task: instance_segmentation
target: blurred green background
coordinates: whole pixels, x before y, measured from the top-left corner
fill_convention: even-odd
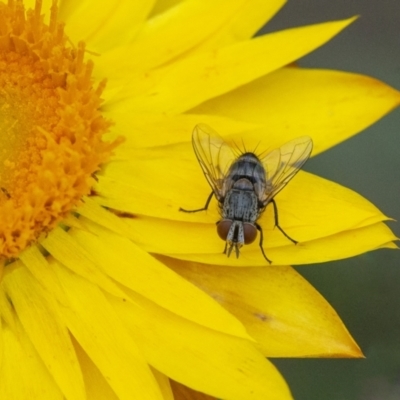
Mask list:
[[[272,360],[286,378],[296,400],[400,400],[400,252],[392,250],[379,250],[352,259],[316,265],[297,267],[298,271],[321,292],[339,314],[366,356],[366,360],[336,359],[276,359]],[[373,76],[400,90],[400,0],[289,0],[286,5],[265,28],[261,33],[271,32],[291,27],[361,15],[359,19],[329,43],[301,60],[299,64],[305,67],[334,69],[355,72]],[[366,131],[309,161],[304,169],[353,189],[371,201],[390,217],[400,221],[400,110],[395,110]],[[400,236],[399,224],[389,223],[396,235]]]

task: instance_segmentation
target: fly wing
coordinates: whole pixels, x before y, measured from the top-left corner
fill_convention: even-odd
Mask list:
[[[223,187],[224,181],[229,168],[235,157],[233,151],[225,141],[211,128],[204,124],[199,124],[194,129],[192,137],[192,142],[195,153],[199,163],[208,182],[212,188],[217,200],[219,200],[225,196]]]
[[[261,202],[265,205],[284,188],[287,184],[301,168],[309,158],[312,150],[313,145],[312,138],[305,136],[297,138],[285,144],[281,147],[267,154],[261,161],[265,169],[266,175],[266,184],[265,189],[260,198]]]

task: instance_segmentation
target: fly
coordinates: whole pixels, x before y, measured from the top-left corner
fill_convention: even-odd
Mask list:
[[[305,136],[295,139],[261,157],[252,152],[245,152],[237,156],[232,148],[214,131],[206,125],[200,124],[195,127],[192,138],[192,142],[195,154],[206,178],[212,189],[203,208],[192,210],[180,209],[180,211],[191,213],[207,210],[213,195],[217,199],[221,218],[217,223],[217,232],[220,238],[226,242],[224,252],[229,257],[234,249],[237,258],[239,256],[242,245],[253,243],[259,230],[260,236],[259,246],[264,257],[271,264],[263,248],[263,229],[257,222],[269,203],[274,207],[275,225],[287,239],[297,244],[279,225],[277,205],[274,198],[287,184],[307,161],[312,151],[312,138]]]

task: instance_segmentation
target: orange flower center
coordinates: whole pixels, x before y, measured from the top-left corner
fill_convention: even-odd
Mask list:
[[[49,25],[44,24],[40,9],[41,1],[37,0],[35,10],[25,11],[22,1],[9,1],[7,5],[0,3],[0,131],[2,136],[0,150],[0,260],[15,257],[31,243],[36,241],[41,234],[49,231],[79,205],[82,196],[88,194],[94,183],[94,175],[107,160],[118,143],[107,143],[101,139],[111,125],[100,113],[101,95],[105,82],[95,86],[91,77],[93,63],[84,61],[84,44],[80,43],[77,49],[67,45],[68,40],[63,31],[63,25],[57,21],[57,7],[53,3]]]

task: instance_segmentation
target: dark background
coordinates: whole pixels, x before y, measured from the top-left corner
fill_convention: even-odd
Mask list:
[[[366,356],[366,360],[338,359],[276,359],[272,360],[286,378],[296,400],[400,400],[400,252],[393,250],[379,250],[351,259],[317,265],[298,267],[298,271],[322,293],[339,314]],[[305,67],[336,69],[371,75],[400,90],[400,0],[289,0],[287,4],[261,32],[271,32],[291,27],[361,15],[359,19],[333,40],[301,60],[299,64]],[[304,169],[353,189],[371,201],[390,217],[400,221],[400,110],[396,110],[361,134],[314,158],[307,163]],[[400,236],[400,224],[389,223],[396,235]]]

